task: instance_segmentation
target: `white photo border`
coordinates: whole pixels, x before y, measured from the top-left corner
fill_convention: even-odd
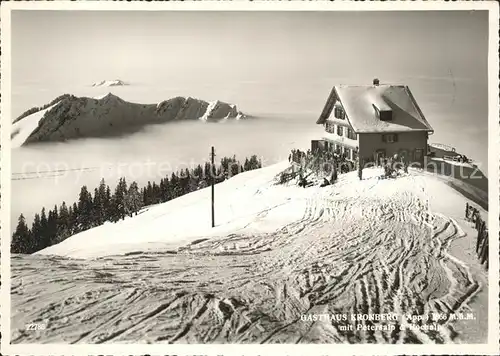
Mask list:
[[[499,160],[500,156],[499,93],[499,4],[494,1],[460,1],[456,2],[432,1],[368,1],[364,2],[344,1],[234,1],[171,1],[167,2],[121,1],[65,1],[1,2],[1,97],[0,143],[3,148],[0,152],[1,166],[0,176],[1,190],[0,212],[1,220],[1,293],[0,297],[1,317],[1,350],[3,354],[49,355],[141,355],[217,355],[221,356],[238,355],[295,355],[410,354],[414,355],[429,354],[497,355],[499,348],[499,238],[490,238],[489,273],[488,344],[398,345],[372,344],[310,344],[306,345],[214,344],[169,345],[157,344],[11,344],[10,319],[10,184],[11,166],[10,147],[11,111],[11,11],[17,10],[118,11],[394,11],[417,11],[485,10],[489,12],[488,67],[488,160],[489,182],[489,234],[493,237],[499,236]]]

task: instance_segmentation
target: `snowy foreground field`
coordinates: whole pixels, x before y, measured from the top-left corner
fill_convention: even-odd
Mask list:
[[[216,228],[210,228],[210,189],[200,190],[167,203],[147,208],[137,216],[115,224],[109,223],[74,236],[33,256],[12,256],[12,343],[56,343],[177,343],[364,343],[422,343],[485,342],[487,327],[487,277],[475,257],[475,230],[464,218],[465,202],[473,203],[486,219],[488,213],[450,187],[445,179],[416,171],[394,180],[379,180],[380,169],[367,169],[361,182],[355,172],[341,175],[337,184],[324,188],[275,185],[277,175],[288,167],[287,162],[254,171],[244,173],[216,186]],[[45,324],[45,330],[29,331],[25,326],[31,323]],[[466,320],[455,320],[449,315],[464,316]],[[438,320],[424,318],[433,315],[443,318]]]

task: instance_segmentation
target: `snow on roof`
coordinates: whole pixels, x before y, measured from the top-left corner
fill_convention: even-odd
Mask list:
[[[437,143],[429,143],[428,145],[435,148],[440,149],[445,151],[456,152],[456,149],[453,147],[445,144]]]
[[[343,106],[348,120],[355,132],[359,133],[380,132],[429,131],[434,131],[421,112],[408,87],[401,85],[379,85],[377,86],[338,86],[334,87],[333,95],[336,95]],[[381,111],[392,111],[392,120],[388,121],[383,121],[378,118],[375,111],[374,105]],[[323,123],[324,119],[322,115],[317,123]]]

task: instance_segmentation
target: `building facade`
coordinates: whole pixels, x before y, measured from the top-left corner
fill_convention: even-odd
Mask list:
[[[423,115],[411,92],[407,86],[381,85],[375,79],[372,86],[334,86],[317,123],[323,125],[324,131],[321,139],[312,142],[312,150],[325,150],[334,151],[342,155],[349,160],[355,161],[359,159],[363,162],[379,162],[387,157],[397,157],[408,162],[418,162],[423,164],[424,157],[427,153],[427,143],[429,135],[434,131]]]

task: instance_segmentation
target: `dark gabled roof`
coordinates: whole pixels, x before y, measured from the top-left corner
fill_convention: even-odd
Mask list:
[[[323,124],[329,117],[336,102],[340,101],[345,111],[347,119],[356,133],[398,132],[413,131],[434,131],[425,118],[408,87],[401,85],[382,85],[372,86],[334,86],[317,124]],[[382,110],[392,110],[392,120],[388,121],[384,121],[380,120],[375,111],[374,106]]]

